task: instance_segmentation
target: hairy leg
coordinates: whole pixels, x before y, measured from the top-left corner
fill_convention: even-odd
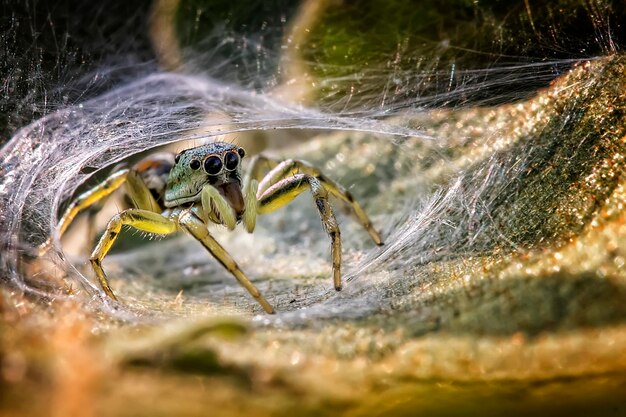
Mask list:
[[[327,191],[334,196],[348,204],[354,217],[366,230],[376,245],[382,245],[383,243],[379,233],[374,228],[370,219],[360,205],[354,198],[351,193],[346,190],[340,185],[324,175],[319,169],[304,161],[289,159],[275,165],[264,178],[260,181],[259,185],[258,194],[262,194],[274,184],[284,179],[292,176],[298,173],[305,174],[317,178]]]
[[[118,165],[110,176],[92,188],[79,195],[68,207],[57,224],[58,233],[61,238],[76,216],[83,210],[87,210],[88,218],[88,228],[86,233],[87,241],[90,245],[96,232],[94,221],[97,215],[101,210],[106,200],[112,193],[125,184],[127,193],[134,207],[158,213],[163,211],[140,175],[165,163],[161,160],[149,157],[142,160],[131,169],[125,168],[123,164]],[[40,256],[47,251],[51,242],[51,237],[39,247]]]
[[[68,207],[57,224],[57,230],[61,238],[74,219],[80,212],[107,197],[121,186],[125,182],[129,172],[127,168],[116,172],[94,187],[79,195]],[[43,254],[47,252],[52,240],[52,236],[39,246],[39,253]]]
[[[266,300],[252,282],[248,279],[228,252],[211,236],[205,223],[192,210],[186,210],[181,212],[178,218],[178,224],[195,238],[218,260],[257,301],[268,314],[274,314],[274,309]]]
[[[106,275],[102,267],[102,261],[111,248],[124,225],[130,226],[141,231],[158,234],[170,234],[177,231],[177,224],[171,220],[159,214],[147,210],[135,209],[129,209],[116,214],[109,222],[105,231],[96,247],[91,254],[90,261],[96,275],[102,288],[107,295],[113,299],[117,299],[116,298],[108,283]]]
[[[264,191],[259,198],[258,213],[265,214],[281,208],[289,203],[300,194],[308,188],[311,192],[313,197],[324,229],[331,239],[331,253],[333,269],[333,279],[335,289],[339,291],[342,287],[341,276],[341,245],[340,230],[332,209],[328,201],[328,192],[322,184],[319,179],[307,174],[297,174],[286,178],[282,179]]]

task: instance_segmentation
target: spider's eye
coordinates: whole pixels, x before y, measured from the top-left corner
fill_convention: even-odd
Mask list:
[[[191,169],[196,170],[200,168],[201,164],[199,160],[194,159],[190,161],[189,165]]]
[[[220,158],[216,156],[209,156],[204,162],[204,170],[210,175],[215,175],[219,173],[222,169],[222,162]]]
[[[239,162],[239,157],[238,153],[234,152],[227,152],[224,158],[224,163],[227,170],[231,171],[237,168],[237,166]]]
[[[237,151],[240,157],[240,158],[244,158],[245,154],[246,154],[244,149],[242,148],[238,148]]]
[[[176,154],[174,160],[175,164],[177,164],[179,162],[181,154],[179,153],[180,154]]]

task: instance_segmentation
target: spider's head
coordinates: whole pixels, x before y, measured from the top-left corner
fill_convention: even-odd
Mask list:
[[[176,155],[175,164],[170,172],[165,191],[164,205],[169,208],[192,202],[200,201],[203,187],[208,184],[214,186],[225,198],[238,215],[242,214],[245,208],[242,192],[240,172],[241,160],[245,155],[244,149],[232,144],[220,142],[216,142],[185,150]]]

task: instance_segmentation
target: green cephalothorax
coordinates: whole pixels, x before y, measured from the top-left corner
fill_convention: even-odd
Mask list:
[[[222,225],[232,230],[241,222],[249,233],[254,230],[257,215],[269,213],[286,205],[307,189],[311,192],[324,229],[330,238],[334,288],[339,291],[342,287],[341,274],[341,242],[339,226],[329,202],[331,195],[341,200],[351,208],[353,216],[367,231],[375,244],[382,245],[380,236],[363,210],[348,191],[321,173],[319,169],[303,161],[297,160],[278,161],[261,156],[254,157],[243,185],[241,179],[241,161],[245,155],[243,148],[228,143],[216,142],[185,150],[177,154],[158,154],[145,158],[130,168],[119,168],[100,184],[80,195],[70,204],[57,225],[58,234],[62,235],[77,214],[83,210],[102,201],[125,183],[128,200],[134,207],[122,211],[111,218],[104,233],[90,256],[90,261],[104,293],[116,300],[101,263],[125,225],[145,232],[164,235],[183,229],[202,244],[238,281],[259,303],[267,313],[274,313],[273,308],[243,272],[232,257],[209,233],[208,226],[213,223]],[[42,253],[49,249],[50,240],[41,246]]]
[[[216,142],[180,152],[175,159],[175,164],[170,173],[165,191],[164,204],[168,209],[187,203],[200,201],[203,188],[207,185],[213,186],[223,195],[240,218],[244,210],[243,198],[241,189],[240,162],[245,154],[244,150],[236,145],[220,142]]]

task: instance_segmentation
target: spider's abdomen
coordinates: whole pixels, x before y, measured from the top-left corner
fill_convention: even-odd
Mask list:
[[[153,197],[159,204],[163,204],[168,177],[171,170],[174,165],[174,154],[166,152],[161,153],[157,153],[143,159],[134,165],[132,169],[137,172],[149,190]]]

